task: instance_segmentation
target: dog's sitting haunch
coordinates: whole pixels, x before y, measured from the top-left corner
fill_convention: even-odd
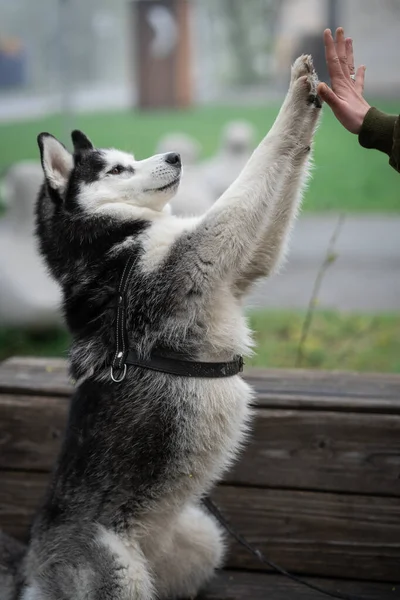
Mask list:
[[[37,204],[37,232],[42,253],[51,272],[63,290],[65,317],[73,340],[70,353],[71,375],[76,381],[65,438],[45,501],[33,525],[29,547],[23,566],[22,600],[145,600],[195,596],[224,562],[223,530],[200,502],[228,468],[244,441],[249,424],[252,391],[235,369],[224,371],[224,365],[235,365],[239,355],[249,353],[251,338],[242,309],[244,296],[256,279],[271,274],[280,263],[306,177],[312,140],[321,107],[316,91],[317,79],[310,57],[302,56],[293,65],[289,92],[272,129],[253,154],[240,176],[204,216],[187,220],[172,216],[166,205],[178,189],[182,164],[178,154],[157,155],[141,162],[120,151],[96,149],[82,132],[73,132],[74,155],[49,134],[40,134],[39,143],[45,179]],[[127,364],[128,349],[137,359]],[[175,364],[188,373],[174,373]]]

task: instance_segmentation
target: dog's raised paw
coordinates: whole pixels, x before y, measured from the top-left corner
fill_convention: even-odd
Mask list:
[[[313,105],[317,108],[321,108],[322,104],[321,100],[317,93],[317,87],[319,82],[317,74],[314,67],[311,55],[302,55],[297,58],[292,67],[291,82],[291,86],[300,85],[305,86],[303,89],[305,95],[308,103]],[[298,82],[301,78],[302,82]]]
[[[291,74],[291,78],[292,84],[301,77],[307,75],[316,75],[315,69],[313,63],[312,56],[304,54],[297,58],[292,66]]]

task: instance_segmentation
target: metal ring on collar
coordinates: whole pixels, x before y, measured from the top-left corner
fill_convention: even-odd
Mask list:
[[[122,374],[119,378],[114,376],[114,368],[112,365],[110,372],[112,381],[116,383],[122,382],[125,378],[127,370],[127,366],[128,365],[124,364]]]

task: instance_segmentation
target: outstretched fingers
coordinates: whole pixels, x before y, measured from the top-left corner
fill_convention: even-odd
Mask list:
[[[345,42],[346,46],[347,63],[348,65],[349,75],[355,75],[355,63],[354,58],[353,43],[351,38],[346,38]]]
[[[343,78],[343,73],[332,34],[330,29],[326,29],[324,32],[324,41],[326,60],[330,77],[332,82],[338,81]]]
[[[363,97],[365,73],[365,66],[359,67],[355,73],[353,44],[351,38],[345,38],[343,28],[339,27],[336,31],[335,41],[329,28],[324,31],[324,40],[327,64],[331,80],[331,89],[325,84],[319,84],[318,92],[321,97],[330,107],[337,118],[346,129],[352,133],[359,133],[364,118],[370,107]]]
[[[348,63],[347,48],[343,27],[339,27],[336,31],[336,50],[343,74],[346,79],[350,79],[350,72]]]

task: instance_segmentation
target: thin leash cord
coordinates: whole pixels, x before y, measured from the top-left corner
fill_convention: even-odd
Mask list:
[[[366,600],[361,597],[328,591],[313,584],[309,583],[290,573],[278,565],[266,558],[261,551],[253,547],[243,536],[236,532],[211,499],[209,497],[203,498],[203,502],[207,509],[239,544],[243,546],[261,562],[266,564],[280,574],[290,579],[295,582],[300,584],[324,595],[339,600]]]

